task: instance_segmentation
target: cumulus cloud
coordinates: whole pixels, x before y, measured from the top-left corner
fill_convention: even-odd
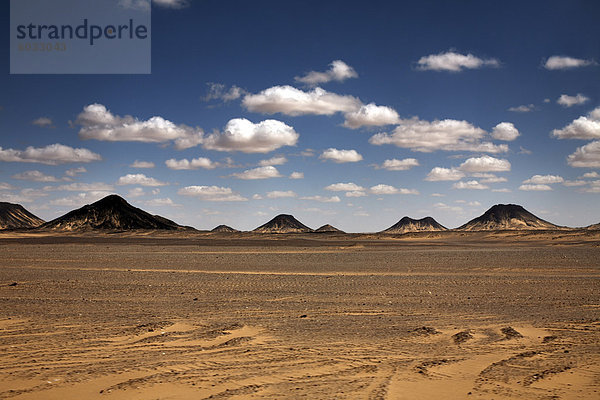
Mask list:
[[[259,167],[252,169],[246,170],[242,172],[232,174],[232,176],[240,179],[249,180],[267,179],[272,178],[277,178],[282,176],[277,169],[273,166],[262,166],[264,167]]]
[[[229,121],[226,126],[223,132],[215,132],[206,137],[203,145],[206,149],[222,151],[238,151],[246,153],[267,153],[284,146],[294,146],[297,142],[299,135],[293,128],[280,121],[270,119],[255,123],[243,118],[237,118]]]
[[[95,103],[85,106],[83,111],[78,116],[75,123],[81,126],[79,133],[80,139],[91,139],[103,141],[114,141],[160,143],[174,141],[176,149],[184,149],[196,146],[202,142],[204,132],[199,128],[193,128],[183,125],[178,125],[159,116],[154,116],[147,120],[140,120],[129,115],[122,117],[111,113],[104,105]]]
[[[468,122],[449,119],[432,121],[432,122],[421,120],[416,117],[411,119],[402,121],[391,134],[385,133],[379,133],[369,138],[369,143],[375,145],[392,144],[402,148],[408,148],[414,151],[425,152],[431,152],[439,150],[456,151],[474,151],[490,153],[508,152],[508,145],[496,145],[490,142],[480,142],[488,134],[482,129],[474,126]]]
[[[556,129],[552,131],[552,136],[553,136],[559,139],[596,139],[600,138],[600,107],[597,107],[585,116],[581,116],[573,121],[568,125],[561,129]]]
[[[310,91],[306,92],[288,85],[283,86],[275,86],[264,90],[257,94],[247,94],[242,101],[243,106],[250,111],[269,114],[280,113],[293,116],[312,114],[317,115],[332,115],[338,112],[348,113],[356,111],[361,107],[362,103],[358,98],[346,95],[340,95],[328,92],[321,88],[316,88]]]
[[[43,189],[46,190],[67,191],[90,192],[106,192],[114,190],[113,186],[109,184],[98,182],[94,183],[74,183],[56,186],[48,186]]]
[[[53,176],[45,174],[40,171],[36,170],[27,171],[13,175],[12,178],[21,180],[25,180],[39,182],[57,182],[60,180]]]
[[[341,82],[350,78],[357,78],[358,75],[354,69],[341,60],[334,60],[330,65],[330,67],[327,71],[323,72],[312,71],[301,77],[295,77],[294,79],[299,82],[312,86],[333,81]]]
[[[40,127],[52,127],[53,122],[52,121],[50,118],[45,117],[41,117],[32,121],[32,124],[37,126]]]
[[[344,191],[348,192],[357,191],[363,191],[366,189],[364,188],[351,182],[349,183],[337,183],[329,185],[325,188],[325,190],[332,191]]]
[[[477,178],[481,178],[480,181],[482,183],[494,183],[507,182],[507,178],[501,177],[499,177],[493,174],[485,173],[474,173],[473,176]]]
[[[526,191],[550,191],[553,189],[549,186],[544,184],[524,184],[520,186],[519,185],[519,190]]]
[[[377,106],[374,102],[366,105],[362,105],[357,111],[346,113],[345,118],[344,126],[352,129],[356,129],[365,126],[382,126],[400,123],[400,119],[398,113],[393,108],[385,106]]]
[[[514,124],[507,122],[502,122],[495,126],[492,131],[491,135],[494,139],[506,141],[512,141],[519,137],[520,135],[519,131],[515,128]]]
[[[225,202],[234,201],[246,201],[248,199],[234,192],[231,188],[214,186],[187,186],[177,191],[179,195],[196,197],[202,200],[209,201],[221,201]]]
[[[154,187],[167,185],[167,183],[163,182],[151,177],[147,177],[146,175],[142,174],[127,174],[127,175],[120,177],[117,182],[117,185],[137,185]]]
[[[600,168],[600,141],[594,141],[583,146],[577,148],[575,152],[567,157],[567,161],[569,165],[573,167],[588,168]]]
[[[589,101],[590,99],[584,95],[580,93],[576,94],[578,95],[572,96],[564,94],[563,94],[558,98],[557,103],[558,104],[564,107],[571,107],[575,105],[580,105],[585,103]]]
[[[4,182],[0,182],[0,190],[12,190],[16,189],[15,187],[9,184]]]
[[[588,66],[594,64],[593,60],[588,60],[575,58],[564,56],[551,56],[545,61],[544,67],[549,70],[560,70],[569,69]]]
[[[530,112],[535,110],[535,105],[533,104],[529,104],[527,105],[523,105],[512,107],[510,107],[506,110],[513,112],[525,113]]]
[[[384,184],[378,184],[370,188],[370,192],[377,195],[396,194],[407,194],[418,195],[419,193],[417,190],[413,189],[399,188],[399,189],[393,186]]]
[[[565,180],[563,183],[564,186],[571,187],[584,186],[588,184],[589,182],[590,181],[580,180],[575,180],[573,181],[569,180]]]
[[[381,166],[375,164],[375,168],[380,169],[385,169],[391,171],[401,171],[408,170],[412,168],[420,165],[417,159],[411,158],[407,158],[402,160],[394,159],[389,159],[385,160]]]
[[[511,165],[509,161],[505,159],[498,159],[487,155],[480,157],[474,158],[470,158],[463,162],[458,168],[460,171],[472,173],[487,172],[499,172],[510,171]]]
[[[188,7],[190,3],[189,2],[188,0],[152,0],[153,3],[161,7],[178,9]]]
[[[155,166],[156,165],[152,162],[135,160],[134,163],[131,164],[130,167],[135,168],[143,169],[154,168]]]
[[[422,70],[445,71],[458,72],[464,69],[476,69],[488,66],[491,67],[498,67],[500,64],[498,60],[492,58],[488,59],[483,59],[470,54],[465,55],[453,52],[454,51],[449,51],[437,54],[425,56],[420,58],[417,63],[417,69]]]
[[[84,148],[74,148],[60,144],[54,144],[39,148],[30,146],[24,150],[4,149],[0,146],[0,161],[11,162],[19,162],[38,163],[52,165],[71,163],[88,163],[94,161],[98,161],[102,159],[100,155]]]
[[[74,207],[78,207],[95,202],[113,193],[109,191],[87,191],[74,195],[55,199],[49,202],[49,204],[57,206]]]
[[[565,180],[560,176],[552,175],[535,175],[530,178],[523,181],[524,184],[546,184],[561,183]]]
[[[472,180],[470,181],[461,181],[456,183],[451,186],[455,189],[471,189],[480,190],[489,189],[489,186],[482,184],[476,180]]]
[[[322,153],[319,158],[325,160],[330,160],[336,163],[356,162],[360,161],[364,158],[355,150],[341,150],[333,148],[329,148]]]
[[[209,88],[207,94],[204,98],[205,101],[217,100],[221,100],[227,102],[238,99],[247,92],[243,89],[234,85],[227,89],[224,84],[209,82],[207,84]]]
[[[304,177],[304,173],[302,172],[292,172],[289,177],[289,179],[303,179]]]
[[[278,198],[288,198],[297,197],[297,195],[294,191],[290,190],[288,191],[271,191],[266,194],[266,197],[269,198],[273,199]]]
[[[600,178],[600,174],[594,171],[590,172],[588,172],[583,174],[582,177],[583,179],[587,179]]]
[[[366,192],[362,191],[349,191],[351,192],[346,192],[345,195],[347,197],[362,197],[367,196]]]
[[[425,179],[427,181],[456,181],[461,179],[466,175],[462,171],[452,168],[435,167],[430,171]]]
[[[69,176],[70,177],[75,177],[79,175],[79,174],[86,173],[87,171],[85,167],[79,167],[75,168],[69,169],[65,171],[65,175]]]
[[[144,196],[146,194],[142,188],[136,187],[138,188],[133,188],[129,190],[128,194],[129,195],[127,196],[132,198]]]
[[[259,165],[262,166],[277,165],[281,165],[285,164],[288,160],[285,156],[276,156],[269,159],[267,159],[259,161]]]
[[[326,203],[338,203],[342,200],[337,196],[326,197],[324,196],[317,195],[315,196],[309,196],[301,197],[302,200],[309,200],[321,202]]]
[[[182,205],[174,203],[170,198],[166,197],[168,198],[158,198],[149,200],[143,203],[147,206],[164,206],[179,207]]]
[[[177,170],[192,170],[200,168],[207,169],[213,169],[217,167],[217,164],[207,158],[201,157],[190,160],[186,159],[177,160],[175,159],[170,159],[165,161],[165,165],[170,169]]]

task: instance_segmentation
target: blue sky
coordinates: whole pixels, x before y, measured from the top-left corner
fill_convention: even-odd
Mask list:
[[[572,227],[600,223],[600,28],[597,23],[600,7],[598,1],[460,2],[429,1],[409,2],[297,1],[246,1],[162,0],[152,5],[152,73],[148,75],[9,75],[8,29],[1,32],[4,60],[0,67],[0,201],[17,202],[46,220],[115,192],[138,207],[205,230],[224,223],[239,229],[252,229],[279,213],[291,213],[313,229],[327,222],[347,231],[379,231],[406,215],[418,218],[430,215],[447,227],[456,227],[498,203],[517,203],[551,222]],[[8,27],[9,2],[1,2],[0,21]]]

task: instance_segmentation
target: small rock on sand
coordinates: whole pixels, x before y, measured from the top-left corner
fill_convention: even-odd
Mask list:
[[[524,336],[521,334],[513,328],[509,326],[501,329],[501,332],[505,335],[506,339],[521,338]]]
[[[473,335],[468,331],[461,331],[451,336],[456,344],[459,344],[464,342],[473,338]]]

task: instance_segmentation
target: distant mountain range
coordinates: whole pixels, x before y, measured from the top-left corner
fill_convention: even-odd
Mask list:
[[[45,221],[26,210],[22,205],[4,202],[0,202],[0,229],[36,228],[45,222]]]
[[[18,204],[0,202],[0,229],[38,229],[56,231],[104,230],[194,230],[194,228],[183,226],[163,217],[151,214],[131,205],[119,195],[110,195],[96,202],[79,208],[49,222],[45,222]],[[453,230],[458,231],[534,230],[547,230],[568,229],[543,220],[526,210],[522,206],[513,204],[499,204],[492,207],[480,216]],[[332,233],[344,234],[344,232],[328,224],[322,226],[315,230],[305,225],[289,214],[280,214],[252,231],[258,233]],[[431,217],[416,219],[405,217],[380,233],[402,234],[412,232],[437,232],[450,230]],[[219,225],[211,231],[217,233],[240,232],[226,225]],[[600,224],[595,224],[584,228],[590,230],[600,230]]]
[[[407,216],[405,216],[398,222],[382,232],[387,233],[392,233],[401,234],[410,232],[431,231],[444,231],[449,229],[440,224],[434,219],[431,217],[427,217],[420,219],[413,219]]]

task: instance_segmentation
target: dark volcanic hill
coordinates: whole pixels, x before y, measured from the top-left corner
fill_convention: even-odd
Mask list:
[[[420,219],[413,219],[409,217],[405,216],[398,222],[382,232],[387,233],[406,233],[410,232],[431,231],[443,231],[447,230],[447,228],[438,223],[436,220],[431,217],[427,217]]]
[[[561,227],[541,219],[526,210],[521,205],[507,204],[499,204],[493,206],[482,215],[457,228],[459,230],[475,231],[488,230],[534,230],[561,229]]]
[[[6,202],[0,202],[0,229],[30,228],[34,228],[46,222],[28,211],[20,205]]]
[[[300,222],[294,217],[291,215],[284,214],[280,214],[275,217],[271,220],[263,225],[253,230],[253,232],[264,233],[300,233],[313,232],[313,230]]]
[[[596,224],[594,224],[586,227],[585,229],[592,230],[600,230],[600,223]]]
[[[188,229],[179,225],[174,222],[163,217],[152,215],[142,210],[131,205],[125,200],[117,195],[110,195],[100,200],[70,212],[65,215],[43,224],[40,228],[45,229],[69,231],[76,230],[98,229],[101,230],[113,230],[154,229],[167,230]]]
[[[326,224],[316,229],[314,232],[319,233],[345,233],[345,232],[329,224]]]
[[[230,233],[239,232],[239,230],[233,228],[226,225],[218,225],[218,226],[211,230],[211,232],[221,232]]]

